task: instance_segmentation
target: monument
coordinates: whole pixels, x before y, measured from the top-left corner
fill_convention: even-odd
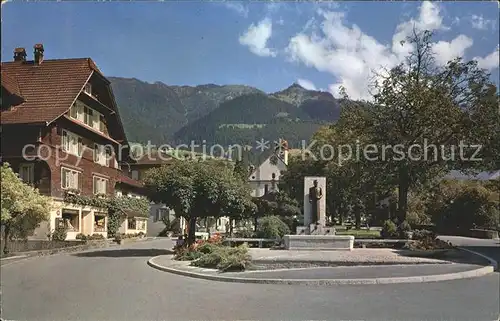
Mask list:
[[[354,236],[335,236],[335,227],[326,227],[326,177],[304,177],[304,226],[297,226],[296,235],[285,235],[284,239],[286,249],[339,250],[352,250],[354,241]]]

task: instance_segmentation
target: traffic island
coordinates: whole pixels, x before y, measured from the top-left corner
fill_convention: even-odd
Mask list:
[[[221,272],[215,269],[210,269],[191,266],[189,261],[174,261],[172,255],[163,255],[152,258],[148,261],[148,265],[159,270],[185,276],[216,281],[246,283],[277,284],[328,285],[353,284],[383,284],[431,282],[479,277],[493,272],[496,266],[496,262],[469,252],[458,250],[452,261],[429,258],[409,257],[400,255],[395,251],[387,249],[357,249],[347,252],[325,251],[275,251],[263,249],[250,249],[253,265],[262,267],[240,272]]]

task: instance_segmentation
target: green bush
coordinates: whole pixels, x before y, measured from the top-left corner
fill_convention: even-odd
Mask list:
[[[398,236],[402,239],[406,239],[409,238],[409,234],[411,231],[412,230],[410,224],[405,220],[398,226],[397,231]]]
[[[66,227],[59,226],[58,225],[52,234],[52,240],[57,241],[65,241],[67,237],[67,229]]]
[[[415,240],[431,239],[435,239],[437,236],[435,233],[429,230],[414,230],[412,235],[412,239]]]
[[[201,255],[198,259],[193,260],[191,265],[199,267],[216,268],[222,271],[241,271],[248,267],[251,262],[251,257],[248,253],[248,248],[245,246],[241,246],[233,248],[226,246],[215,246],[210,248],[211,251]],[[200,253],[197,250],[196,253]]]
[[[455,190],[453,194],[439,195],[438,202],[434,202],[433,213],[433,220],[440,231],[467,231],[474,228],[493,229],[497,229],[499,224],[499,218],[498,201],[495,201],[493,192],[478,184],[461,184]]]
[[[251,238],[255,237],[255,233],[256,234],[252,229],[246,228],[242,228],[235,233],[235,237],[240,238]]]
[[[76,235],[76,239],[79,240],[85,241],[87,240],[87,236],[82,233],[80,233]]]
[[[217,250],[220,246],[210,243],[204,243],[196,248],[196,252],[197,251],[203,254],[207,254],[212,253]]]
[[[381,234],[382,238],[387,239],[396,238],[398,235],[397,228],[396,224],[392,221],[390,220],[386,220],[383,225],[381,232]]]
[[[261,238],[265,238],[276,239],[281,238],[285,235],[290,234],[290,229],[288,225],[282,221],[279,217],[275,216],[268,216],[260,219],[258,225],[257,233],[257,237]]]

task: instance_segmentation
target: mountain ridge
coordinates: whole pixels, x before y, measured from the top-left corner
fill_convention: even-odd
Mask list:
[[[195,86],[183,85],[169,85],[159,81],[151,83],[134,78],[108,77],[111,83],[129,140],[145,143],[149,141],[159,144],[204,139],[220,144],[241,143],[254,143],[253,139],[257,137],[271,139],[283,138],[292,140],[309,138],[320,125],[336,121],[340,113],[340,104],[330,93],[308,90],[295,83],[279,92],[267,93],[257,88],[245,85],[229,85],[203,84]]]

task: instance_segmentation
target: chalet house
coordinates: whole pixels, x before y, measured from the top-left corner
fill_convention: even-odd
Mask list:
[[[276,148],[274,153],[255,168],[251,168],[251,173],[248,180],[251,190],[251,195],[254,197],[261,197],[272,191],[277,191],[281,172],[286,170],[288,163],[289,154],[288,143],[283,140],[281,148]]]
[[[24,181],[37,187],[41,193],[53,197],[54,207],[47,222],[35,230],[33,238],[44,238],[56,228],[56,224],[65,224],[68,229],[68,239],[75,239],[80,232],[87,235],[100,234],[107,236],[107,213],[105,209],[71,205],[63,202],[65,192],[77,192],[83,195],[105,194],[109,196],[121,193],[129,194],[133,192],[140,194],[141,184],[122,173],[120,160],[126,157],[128,144],[110,83],[90,58],[66,59],[44,59],[44,46],[38,43],[34,48],[34,60],[26,60],[27,54],[25,48],[15,48],[13,61],[1,63],[1,92],[2,96],[1,115],[1,162],[8,162]],[[127,221],[135,221],[132,212]],[[145,225],[141,223],[140,227],[146,229]]]

